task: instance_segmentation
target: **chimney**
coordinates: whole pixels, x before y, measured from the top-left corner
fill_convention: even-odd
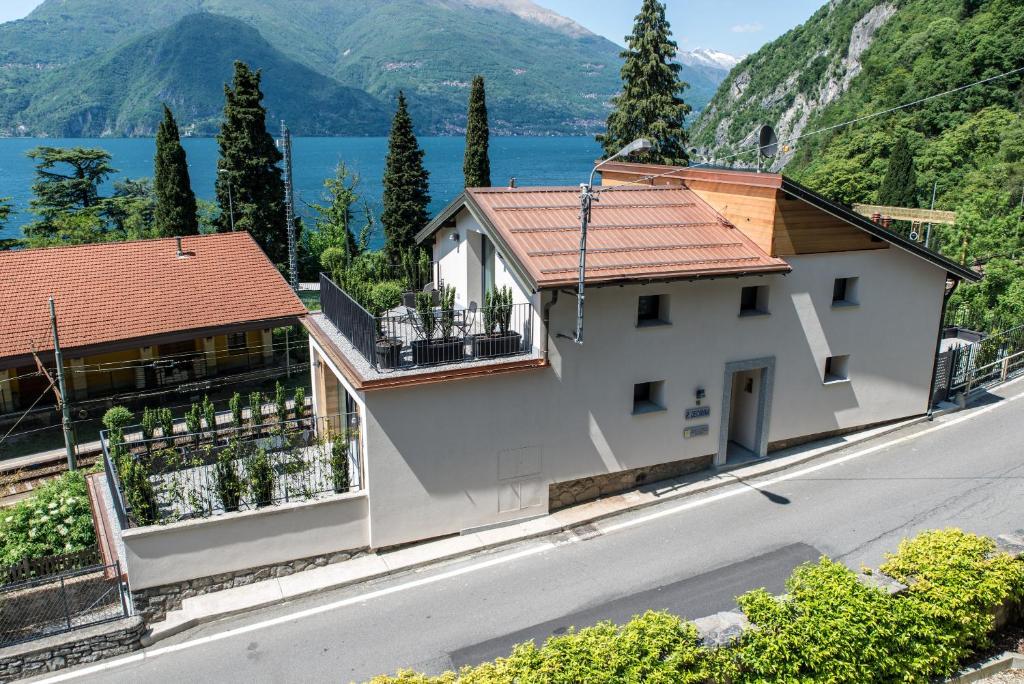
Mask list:
[[[180,237],[176,237],[177,257],[180,258],[184,256],[184,253],[182,247],[182,238]]]
[[[888,216],[882,216],[881,221],[881,225],[886,229],[890,228],[892,219]]]
[[[871,221],[874,223],[879,224],[881,221],[881,214],[876,212],[871,215]]]
[[[516,184],[516,177],[511,177],[508,185],[509,189],[514,189],[517,187]]]

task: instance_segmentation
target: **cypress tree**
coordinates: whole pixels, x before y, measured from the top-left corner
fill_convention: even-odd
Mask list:
[[[916,173],[914,167],[913,155],[906,135],[901,135],[895,142],[886,172],[878,192],[878,200],[880,204],[888,206],[911,207],[916,207],[917,203]]]
[[[153,231],[156,236],[190,235],[198,233],[198,222],[196,198],[191,188],[190,178],[185,151],[181,144],[178,126],[169,108],[164,104],[164,117],[158,129],[156,137],[156,152],[154,164],[154,190],[156,201],[153,224]]]
[[[487,187],[491,186],[489,155],[489,130],[485,94],[484,78],[478,74],[473,80],[469,101],[467,117],[466,142],[464,160],[464,178],[466,187]]]
[[[636,17],[631,35],[626,37],[627,48],[619,55],[625,60],[620,73],[623,81],[623,92],[613,98],[614,109],[607,118],[606,133],[596,136],[608,156],[637,138],[645,137],[655,145],[651,150],[637,156],[638,161],[674,164],[686,164],[688,160],[686,145],[688,137],[684,127],[684,119],[691,109],[680,96],[688,84],[680,80],[681,65],[674,61],[678,47],[671,37],[670,25],[665,16],[665,5],[655,0],[644,0],[640,12]]]
[[[287,237],[285,227],[284,184],[280,164],[282,157],[266,127],[266,110],[262,104],[261,71],[252,71],[244,62],[236,61],[234,65],[233,87],[225,86],[224,121],[218,139],[220,155],[216,185],[216,195],[220,210],[217,226],[219,232],[231,231],[232,204],[235,229],[249,231],[271,260],[280,266],[287,263]]]
[[[399,91],[397,108],[391,127],[383,181],[383,208],[381,216],[385,239],[384,251],[392,264],[399,264],[402,254],[415,244],[414,234],[429,221],[427,210],[430,201],[428,183],[429,174],[423,166],[424,152],[419,146],[414,133],[404,94]]]

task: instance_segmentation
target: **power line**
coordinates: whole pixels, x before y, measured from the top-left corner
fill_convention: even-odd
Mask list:
[[[2,437],[0,437],[0,443],[1,445],[20,423],[35,407],[50,390],[55,384],[51,381],[49,384],[29,408],[22,413],[22,414],[6,434]]]
[[[859,123],[915,106],[934,99],[952,94],[1019,73],[1024,72],[1024,67],[1019,67],[1009,71],[941,92],[930,95],[913,101],[822,128],[800,134],[777,142],[780,145],[793,143],[801,139]],[[642,177],[630,183],[640,184],[677,173],[686,169],[713,165],[709,160],[691,166],[673,169],[669,171]],[[727,156],[718,158],[713,161],[726,161],[752,152],[761,148],[758,144],[752,147]],[[624,186],[608,186],[595,189],[597,191],[610,191]]]

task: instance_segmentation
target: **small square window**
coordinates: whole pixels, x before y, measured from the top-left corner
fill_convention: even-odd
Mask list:
[[[658,325],[665,325],[669,324],[667,306],[668,295],[643,295],[638,298],[637,317],[637,327],[642,327]]]
[[[849,355],[843,355],[841,356],[835,356],[826,358],[823,380],[826,383],[845,381],[848,380],[848,367]]]
[[[663,394],[664,381],[647,382],[634,384],[633,398],[633,415],[639,414],[663,411],[665,410]]]
[[[740,316],[764,315],[769,313],[768,308],[768,286],[748,286],[742,288],[741,293],[740,312]]]
[[[844,277],[840,278],[836,278],[834,282],[832,301],[833,306],[853,306],[858,304],[857,292],[859,279],[856,277]]]

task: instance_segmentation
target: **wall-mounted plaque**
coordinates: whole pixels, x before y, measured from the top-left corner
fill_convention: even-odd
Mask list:
[[[685,416],[686,420],[709,417],[711,412],[711,406],[700,406],[698,407],[687,408],[685,411]]]

